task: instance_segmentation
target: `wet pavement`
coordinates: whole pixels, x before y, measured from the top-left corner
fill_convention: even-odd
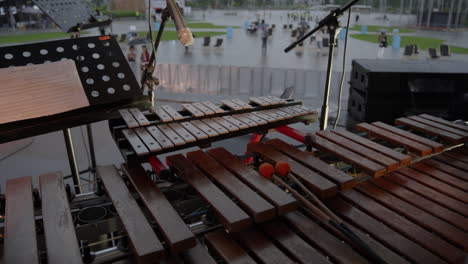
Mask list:
[[[205,12],[206,21],[221,25],[240,26],[234,32],[233,38],[228,40],[226,36],[219,36],[225,40],[221,49],[201,47],[202,39],[196,39],[195,45],[187,51],[176,41],[166,41],[161,44],[157,59],[161,63],[212,65],[226,65],[291,69],[303,69],[325,71],[327,63],[327,52],[324,48],[319,52],[316,47],[315,43],[308,42],[304,47],[285,54],[282,50],[293,40],[290,36],[291,31],[282,29],[282,24],[288,24],[286,11],[265,11],[267,23],[276,25],[273,35],[268,41],[266,52],[261,49],[260,35],[246,33],[243,28],[245,21],[253,21],[256,17],[256,12],[263,16],[263,11],[238,11],[236,16],[225,16],[223,11]],[[60,131],[40,136],[0,145],[0,160],[15,151],[21,150],[7,159],[0,161],[0,170],[2,174],[0,181],[3,192],[6,179],[28,175],[36,177],[43,173],[54,171],[63,171],[65,175],[70,172],[66,158],[65,145]],[[94,129],[97,159],[99,165],[121,163],[122,158],[110,135],[106,122],[100,122],[93,125]],[[351,60],[358,58],[376,58],[378,45],[349,38],[348,49],[346,57],[346,71],[350,70]],[[366,24],[395,25],[403,26],[414,23],[415,17],[411,16],[388,15],[389,21],[382,21],[382,14],[360,14],[360,23]],[[468,46],[468,32],[435,32],[419,31],[413,35],[436,37],[446,39],[450,45]],[[73,135],[79,168],[84,170],[88,165],[88,159],[84,145],[85,141],[80,128],[73,128]],[[113,29],[114,34],[120,34],[128,32],[130,25],[135,25],[138,31],[147,30],[148,26],[145,21],[118,20],[114,22]],[[245,136],[213,144],[213,146],[223,146],[237,154],[243,153],[249,137]],[[344,41],[340,39],[336,55],[334,59],[335,71],[341,71]],[[383,58],[402,59],[402,49],[387,48]],[[191,20],[203,20],[203,11],[195,11],[187,18]],[[213,99],[210,95],[200,94],[191,98],[195,101]],[[304,131],[312,131],[317,130],[317,123],[310,126],[296,125]],[[460,55],[454,54],[447,60],[468,60],[468,55]],[[191,96],[174,94],[165,96],[175,100]],[[427,52],[421,52],[415,60],[428,60]],[[320,107],[321,98],[316,98],[314,105],[308,105],[314,108]],[[321,17],[325,13],[314,13],[313,17]],[[122,47],[125,53],[127,48],[124,43]],[[0,32],[0,34],[12,34],[7,32]],[[272,137],[279,136],[273,133]],[[95,35],[96,31],[91,30]]]

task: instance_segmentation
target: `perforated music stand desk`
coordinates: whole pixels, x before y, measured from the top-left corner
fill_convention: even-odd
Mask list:
[[[83,0],[33,0],[34,3],[59,27],[65,32],[77,32],[85,29],[109,25],[113,21],[110,19],[103,21],[98,21],[96,12]]]
[[[14,46],[0,47],[0,68],[16,66],[24,66],[30,64],[39,64],[69,59],[74,60],[85,93],[89,101],[90,106],[54,115],[0,124],[0,143],[3,143],[55,131],[64,130],[68,151],[71,143],[71,138],[69,128],[112,118],[118,116],[117,109],[135,106],[142,106],[148,103],[148,97],[143,95],[140,87],[125,58],[116,40],[110,36],[99,36],[46,42]],[[72,169],[72,177],[76,176],[77,169]]]

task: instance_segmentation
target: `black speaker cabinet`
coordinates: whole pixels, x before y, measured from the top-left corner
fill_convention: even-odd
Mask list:
[[[380,121],[391,123],[398,117],[423,113],[435,115],[451,120],[460,119],[468,120],[468,63],[450,60],[423,60],[417,61],[401,60],[360,59],[353,60],[350,81],[350,91],[348,109],[351,116],[359,122],[367,122]]]

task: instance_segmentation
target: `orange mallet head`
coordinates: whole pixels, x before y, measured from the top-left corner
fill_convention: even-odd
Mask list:
[[[272,178],[273,173],[274,175],[275,170],[273,166],[269,163],[262,163],[259,167],[259,172],[263,177],[268,179]]]
[[[289,163],[285,161],[279,161],[275,164],[275,168],[277,175],[279,175],[280,177],[284,177],[286,176],[290,173],[291,169]]]

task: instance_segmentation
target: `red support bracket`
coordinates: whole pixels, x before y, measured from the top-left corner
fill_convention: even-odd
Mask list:
[[[249,144],[252,143],[256,142],[260,142],[263,136],[262,134],[252,133],[249,140]],[[245,158],[244,161],[246,163],[252,163],[253,161],[253,157],[247,157],[249,158]],[[246,154],[250,154],[248,153],[246,152]]]
[[[166,166],[156,157],[155,156],[151,156],[149,159],[149,162],[154,171],[155,171],[156,175],[158,175],[163,171],[167,170]]]
[[[300,142],[304,144],[305,142],[306,133],[300,131],[295,129],[288,126],[283,126],[275,128],[276,131],[285,135]]]

